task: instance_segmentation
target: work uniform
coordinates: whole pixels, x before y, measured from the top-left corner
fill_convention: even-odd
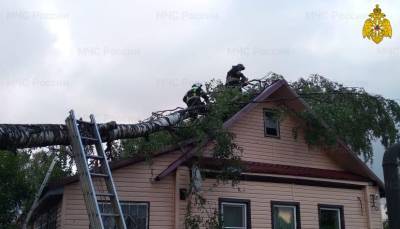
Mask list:
[[[240,88],[243,86],[244,86],[248,79],[245,76],[241,71],[245,69],[244,68],[243,65],[235,65],[237,66],[232,66],[232,69],[228,71],[226,81],[226,86],[231,87],[236,87]]]
[[[189,114],[191,118],[196,118],[198,114],[202,114],[206,113],[206,108],[205,104],[201,99],[202,97],[207,104],[209,100],[209,99],[206,93],[199,87],[196,88],[193,88],[187,92],[183,98],[183,100],[187,105],[189,110]]]

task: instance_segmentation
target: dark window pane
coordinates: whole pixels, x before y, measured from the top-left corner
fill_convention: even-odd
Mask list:
[[[340,220],[341,222],[340,215],[340,210],[338,209],[325,209],[321,208],[320,211],[320,229],[341,229]]]
[[[296,225],[295,212],[296,211],[295,207],[289,206],[275,206],[273,207],[274,225],[274,229],[296,229]]]
[[[38,217],[37,218],[35,221],[34,226],[35,229],[56,229],[57,223],[57,208],[51,208],[49,209]]]
[[[274,112],[266,111],[265,110],[265,115],[264,120],[265,124],[265,133],[266,135],[277,136],[279,135],[279,122],[278,117]]]
[[[234,204],[224,203],[222,204],[223,210],[223,217],[224,227],[229,228],[231,227],[236,228],[245,228],[246,224],[246,205],[244,204]]]

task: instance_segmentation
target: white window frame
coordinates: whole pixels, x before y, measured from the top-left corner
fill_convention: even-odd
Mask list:
[[[289,208],[293,209],[293,213],[294,219],[293,217],[294,223],[294,225],[295,229],[297,229],[297,206],[291,205],[275,204],[274,204],[272,208],[274,212],[275,210],[275,208],[283,207],[284,208]],[[274,213],[273,211],[273,218],[276,214],[275,211]],[[273,227],[275,226],[274,224]],[[275,229],[274,227],[273,229]]]
[[[146,229],[149,228],[149,221],[150,213],[149,211],[150,207],[150,203],[148,202],[138,202],[124,201],[120,201],[121,208],[122,210],[122,206],[146,206],[147,208],[146,216],[147,214],[146,221]],[[99,204],[109,204],[111,203],[105,202],[99,202]],[[124,217],[125,219],[125,216]]]
[[[267,121],[268,123],[267,115],[265,114],[269,113],[273,115],[276,115],[277,112],[271,109],[270,109],[264,108],[266,109],[263,109],[264,128],[264,136],[267,137],[280,138],[280,121],[278,116],[276,119],[277,126],[276,129],[277,135],[268,134],[267,131]]]
[[[342,212],[341,208],[329,207],[320,207],[319,209],[320,213],[319,213],[320,215],[322,210],[329,211],[335,211],[337,213],[339,222],[338,221],[339,229],[342,229],[342,222],[341,213],[342,215],[341,210]]]
[[[228,202],[224,201],[222,202],[221,203],[221,208],[222,220],[224,217],[224,205],[237,206],[243,206],[244,208],[244,213],[243,218],[244,226],[242,227],[229,227],[223,226],[224,229],[247,229],[247,205],[246,203],[242,203]]]

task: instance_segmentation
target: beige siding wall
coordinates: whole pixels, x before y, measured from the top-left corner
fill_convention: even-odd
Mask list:
[[[370,195],[374,195],[378,197],[375,204],[376,208],[372,208],[371,206],[372,206],[371,200],[370,198],[368,199],[370,212],[371,224],[371,228],[374,229],[381,229],[383,228],[382,215],[381,203],[380,202],[379,191],[377,187],[368,187],[368,194]]]
[[[174,217],[175,179],[173,175],[169,176],[158,182],[150,181],[156,176],[181,154],[177,152],[158,157],[155,162],[151,167],[144,162],[113,171],[113,175],[121,201],[150,201],[150,228],[158,229],[173,228],[174,224]],[[63,228],[74,229],[87,229],[89,224],[85,205],[79,183],[75,183],[65,187],[64,193],[63,218]]]
[[[361,229],[368,228],[368,218],[366,212],[366,203],[361,201],[365,200],[364,190],[345,189],[317,187],[287,184],[282,184],[262,182],[252,182],[242,181],[237,188],[233,188],[229,185],[219,185],[214,187],[215,179],[206,179],[203,184],[204,195],[208,201],[208,208],[218,208],[218,198],[233,198],[250,200],[251,210],[251,223],[253,229],[262,228],[271,228],[271,201],[277,201],[300,202],[301,229],[318,229],[318,204],[343,205],[345,218],[346,229]],[[382,229],[380,211],[371,210],[372,229]],[[181,228],[183,228],[186,210],[186,201],[180,201],[180,218]],[[180,179],[182,184],[189,179],[188,173],[180,173]]]
[[[271,201],[287,201],[300,202],[301,224],[303,229],[318,229],[318,204],[344,205],[346,229],[353,229],[368,228],[368,213],[370,217],[371,229],[381,229],[381,211],[370,208],[370,203],[366,203],[366,191],[361,190],[330,188],[260,182],[250,182],[242,181],[238,187],[233,188],[229,185],[222,185],[214,186],[216,180],[206,179],[203,183],[204,196],[209,202],[208,209],[218,208],[218,198],[230,198],[249,199],[251,203],[252,228],[271,228]],[[177,154],[162,157],[156,160],[151,170],[144,162],[115,171],[114,175],[121,200],[128,201],[150,201],[150,228],[168,229],[172,228],[183,228],[187,206],[187,202],[183,200],[174,201],[179,188],[188,188],[189,182],[189,169],[185,167],[180,167],[176,177],[172,174],[160,182],[150,182],[151,178],[156,176],[159,172],[167,166],[170,161],[176,158]],[[77,183],[65,187],[65,191],[62,209],[62,228],[88,228],[88,220],[80,188]],[[377,193],[376,187],[371,187],[367,190],[371,193]],[[175,189],[175,181],[180,185]],[[180,215],[175,218],[175,211]],[[175,220],[179,224],[175,227]]]
[[[234,124],[230,129],[236,136],[236,141],[243,149],[243,160],[259,162],[272,163],[325,169],[344,170],[333,161],[333,160],[328,157],[326,153],[316,147],[310,148],[306,142],[305,142],[303,133],[299,129],[297,140],[293,136],[293,127],[299,126],[298,122],[293,118],[287,115],[281,120],[280,138],[264,137],[264,129],[263,108],[273,108],[272,103],[261,103]]]
[[[367,203],[369,193],[377,193],[377,188],[368,188],[368,190],[361,190],[330,188],[260,182],[240,182],[240,191],[227,185],[221,185],[213,187],[215,180],[207,179],[203,185],[204,195],[209,201],[210,206],[217,207],[218,198],[232,198],[249,199],[251,203],[252,228],[271,228],[271,201],[289,201],[300,202],[301,214],[301,224],[303,229],[318,229],[318,204],[344,205],[345,220],[347,229],[354,229],[367,228],[370,224],[372,229],[381,229],[381,214],[380,210],[369,209],[370,203]],[[113,175],[121,201],[150,201],[150,229],[183,228],[187,205],[187,201],[175,199],[179,196],[179,188],[188,188],[189,182],[189,169],[181,166],[176,176],[171,175],[158,182],[151,182],[152,178],[156,176],[182,153],[176,152],[155,159],[154,164],[150,167],[145,163],[141,163],[113,171]],[[287,116],[281,122],[280,139],[264,137],[263,108],[270,108],[271,104],[263,103],[247,114],[229,129],[237,135],[235,140],[243,149],[243,160],[250,161],[281,164],[326,169],[343,170],[322,150],[309,147],[304,140],[302,132],[298,132],[298,138],[294,139],[292,129],[298,125],[294,118]],[[89,224],[79,184],[75,183],[65,187],[63,200],[61,224],[63,228],[74,229],[83,228],[87,229]]]

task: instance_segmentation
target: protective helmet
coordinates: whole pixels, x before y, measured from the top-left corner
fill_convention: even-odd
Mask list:
[[[243,64],[239,63],[239,65],[238,63],[236,67],[241,70],[245,70],[245,68]]]
[[[201,88],[202,86],[202,84],[197,82],[193,84],[192,87],[193,88]]]

